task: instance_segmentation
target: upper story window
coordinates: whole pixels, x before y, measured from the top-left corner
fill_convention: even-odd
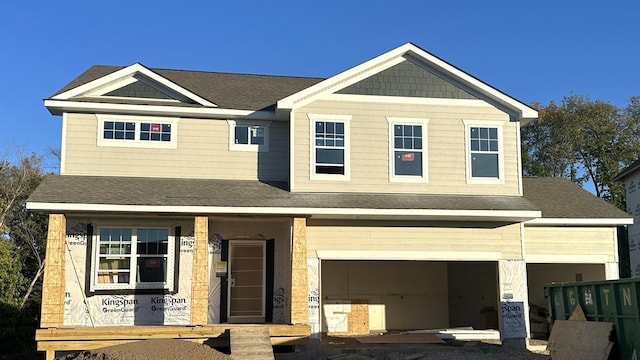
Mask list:
[[[269,151],[269,134],[270,122],[268,121],[256,122],[244,120],[228,120],[229,128],[229,150],[246,151],[254,151],[265,152]]]
[[[332,115],[319,115],[309,114],[311,121],[311,178],[318,179],[349,180],[349,124],[350,116]]]
[[[502,122],[480,121],[472,121],[465,121],[467,147],[467,181],[473,183],[501,183],[504,178],[504,174],[502,143]]]
[[[176,136],[177,119],[159,118],[151,118],[130,116],[110,115],[97,115],[99,120],[99,132],[97,140],[97,146],[145,147],[176,148]]]
[[[426,138],[426,128],[428,123],[428,119],[409,118],[396,118],[388,117],[390,140],[390,164],[389,168],[390,176],[390,181],[407,182],[427,182],[427,161]]]
[[[134,289],[150,289],[173,290],[174,284],[175,252],[175,241],[168,228],[101,227],[93,239],[91,265],[91,290]]]

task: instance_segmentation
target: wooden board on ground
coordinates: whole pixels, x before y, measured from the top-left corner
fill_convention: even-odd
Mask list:
[[[443,344],[446,342],[433,334],[393,334],[389,335],[382,335],[372,336],[356,337],[356,340],[361,343],[372,344]]]
[[[613,329],[613,323],[609,322],[575,321],[565,320],[556,320],[553,325],[547,346],[553,359],[574,360],[581,360],[585,359],[600,360],[607,360],[613,344],[610,340],[611,333]]]

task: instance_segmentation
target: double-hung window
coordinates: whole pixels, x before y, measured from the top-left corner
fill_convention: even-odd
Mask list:
[[[175,242],[169,228],[135,227],[100,227],[93,240],[93,253],[91,270],[92,274],[91,291],[100,290],[123,289],[148,289],[173,290],[174,285],[175,249]]]
[[[177,119],[136,117],[134,116],[98,115],[99,123],[99,131],[97,139],[97,145],[102,146],[171,148],[176,148],[176,135]]]
[[[389,168],[390,176],[390,181],[409,182],[427,182],[427,155],[426,128],[428,123],[428,119],[409,118],[396,118],[388,117],[389,127],[390,155],[390,164]]]
[[[228,120],[229,128],[229,149],[236,151],[248,151],[269,152],[269,135],[270,121],[266,121],[256,122],[244,120]]]
[[[502,141],[502,122],[473,121],[465,120],[467,148],[467,181],[474,183],[498,183],[504,180]]]
[[[349,180],[349,129],[348,122],[350,117],[346,116],[332,115],[313,115],[309,114],[311,121],[311,156],[312,160],[311,169],[311,177],[315,179],[324,179]]]

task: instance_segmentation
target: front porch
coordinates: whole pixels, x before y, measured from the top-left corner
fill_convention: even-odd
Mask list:
[[[311,327],[307,325],[267,324],[217,324],[213,325],[187,326],[150,326],[104,327],[56,328],[38,329],[36,332],[37,350],[46,352],[46,360],[55,360],[55,351],[72,351],[89,350],[148,339],[179,339],[201,343],[209,339],[217,338],[233,329],[268,328],[272,345],[297,345],[304,344],[311,334]]]

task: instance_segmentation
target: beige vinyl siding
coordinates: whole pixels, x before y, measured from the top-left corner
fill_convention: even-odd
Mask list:
[[[520,224],[492,227],[488,224],[474,226],[469,224],[425,223],[414,223],[370,221],[351,221],[309,220],[307,231],[307,249],[309,257],[317,257],[316,251],[330,250],[337,251],[381,251],[392,252],[396,251],[425,252],[434,252],[434,259],[441,260],[438,256],[448,253],[454,258],[464,257],[464,254],[493,252],[500,253],[502,259],[517,259],[522,258]]]
[[[518,145],[517,141],[518,123],[510,122],[507,114],[489,105],[478,105],[477,101],[467,106],[457,105],[440,105],[355,102],[318,101],[294,111],[295,147],[294,165],[295,169],[293,191],[336,191],[337,186],[341,192],[392,192],[442,194],[459,194],[518,195],[519,189]],[[350,137],[347,141],[350,151],[350,181],[310,180],[310,167],[312,163],[310,140],[310,121],[308,114],[349,115]],[[422,140],[426,150],[428,174],[428,183],[390,182],[389,171],[389,123],[386,117],[413,118],[429,119],[426,128],[426,138]],[[465,130],[464,120],[504,121],[503,132],[504,166],[504,184],[467,184],[466,169]]]
[[[525,247],[525,253],[527,257],[534,255],[538,257],[546,255],[553,256],[570,256],[573,258],[579,256],[584,256],[587,258],[594,255],[607,257],[607,262],[616,262],[616,247],[615,243],[617,238],[615,227],[538,227],[526,226],[524,231]],[[554,260],[549,262],[558,262]]]
[[[92,175],[223,179],[253,180],[257,179],[286,181],[288,177],[288,123],[272,121],[269,128],[270,138],[270,152],[229,151],[229,125],[226,120],[179,119],[177,125],[177,149],[170,149],[97,146],[97,141],[99,122],[95,115],[85,114],[67,114],[66,125],[64,163],[64,175]]]

